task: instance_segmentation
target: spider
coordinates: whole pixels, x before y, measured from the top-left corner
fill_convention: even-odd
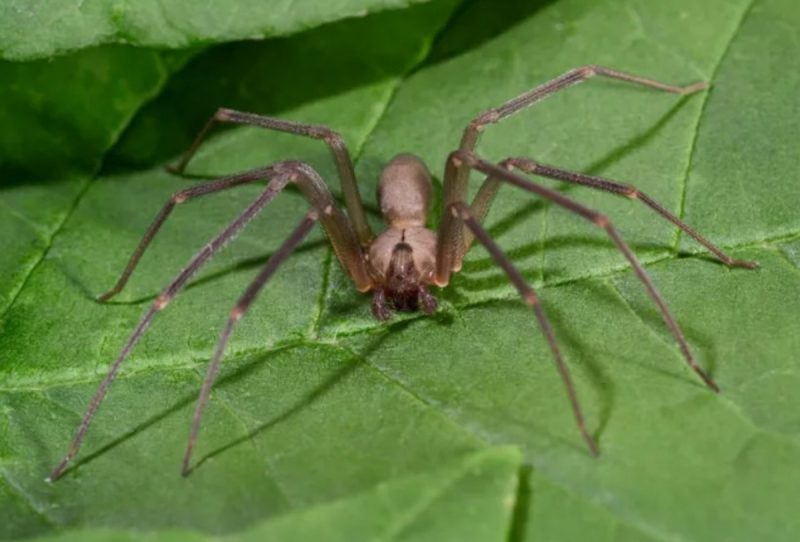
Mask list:
[[[278,267],[289,257],[318,221],[322,224],[339,262],[360,292],[372,292],[372,314],[380,321],[388,320],[394,311],[436,312],[437,302],[429,288],[447,286],[452,273],[459,271],[466,253],[477,239],[506,274],[524,302],[530,307],[547,342],[568,397],[578,430],[593,456],[600,452],[587,427],[569,372],[548,319],[535,292],[481,224],[501,184],[509,184],[540,197],[579,216],[605,231],[618,250],[624,255],[664,319],[687,363],[711,390],[719,392],[718,386],[696,362],[682,331],[645,269],[607,217],[548,187],[533,182],[516,171],[609,192],[639,201],[684,231],[729,267],[757,268],[756,262],[733,259],[649,196],[631,185],[546,165],[527,158],[509,158],[494,164],[474,152],[482,130],[561,90],[597,76],[685,96],[707,88],[704,82],[681,87],[592,64],[571,70],[475,117],[465,128],[458,148],[447,157],[443,180],[443,209],[438,232],[425,227],[432,191],[431,175],[421,159],[411,154],[399,154],[386,165],[380,176],[378,198],[387,229],[375,237],[367,221],[357,184],[351,157],[340,135],[325,127],[221,108],[209,120],[172,171],[180,175],[216,123],[245,124],[325,141],[336,163],[347,214],[341,210],[320,175],[304,161],[285,160],[177,192],[165,203],[138,245],[113,289],[97,297],[103,303],[122,290],[143,254],[175,206],[195,198],[266,179],[266,188],[240,215],[198,252],[157,297],[135,328],[94,395],[63,460],[50,474],[49,481],[58,479],[79,450],[91,422],[124,360],[157,314],[169,304],[194,273],[290,183],[296,184],[311,208],[246,289],[233,308],[212,356],[196,405],[181,471],[184,477],[191,471],[191,459],[204,410],[231,333]],[[487,176],[471,203],[467,202],[468,177],[472,169]]]

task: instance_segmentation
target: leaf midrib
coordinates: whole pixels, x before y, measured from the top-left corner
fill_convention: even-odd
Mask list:
[[[688,158],[680,189],[680,195],[679,206],[677,216],[682,220],[684,219],[687,195],[688,191],[688,183],[690,172],[692,168],[697,148],[698,137],[701,121],[705,113],[712,91],[704,93],[703,99],[694,128],[692,141]],[[755,5],[756,0],[750,0],[750,3],[743,9],[742,14],[716,64],[712,70],[709,80],[712,84],[717,79],[717,75],[722,64],[729,53],[732,45],[740,31],[745,21]],[[672,253],[678,252],[683,232],[681,229],[677,229],[674,235],[675,239],[672,245]]]

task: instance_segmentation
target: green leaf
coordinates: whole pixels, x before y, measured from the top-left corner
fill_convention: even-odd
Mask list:
[[[108,0],[72,1],[45,4],[41,2],[32,3],[22,0],[11,0],[0,5],[0,59],[27,60],[46,57],[82,48],[112,43],[164,48],[180,48],[202,44],[288,35],[347,17],[361,17],[384,10],[402,8],[430,0],[289,0],[266,2],[251,0],[228,1],[223,5],[188,0],[113,2]]]
[[[12,82],[0,87],[0,120],[5,128],[0,134],[0,184],[2,188],[0,229],[3,233],[3,257],[0,261],[0,311],[5,311],[31,271],[37,264],[99,167],[101,159],[137,110],[160,90],[168,78],[169,69],[163,57],[151,51],[117,47],[103,47],[50,61],[19,63],[0,61],[0,79]]]
[[[518,492],[508,489],[516,463],[511,452],[472,489],[442,498],[413,524],[440,539],[460,539],[435,530],[436,526],[470,529],[462,499],[476,491],[495,504],[513,494],[513,518],[497,507],[484,511],[492,533],[515,540],[792,540],[800,527],[794,505],[800,492],[798,376],[800,372],[800,216],[792,209],[800,194],[794,142],[800,132],[795,93],[800,77],[786,62],[796,54],[800,7],[788,0],[630,1],[559,0],[551,3],[471,1],[444,25],[454,5],[439,2],[342,23],[281,40],[214,48],[194,58],[140,114],[107,161],[106,171],[60,208],[63,221],[32,272],[18,259],[22,280],[0,326],[0,518],[4,537],[89,529],[111,537],[135,530],[200,539],[200,533],[248,536],[281,523],[346,535],[347,505],[411,479],[410,503],[439,487],[435,472],[458,472],[499,445],[519,445],[526,464]],[[577,392],[603,455],[592,459],[581,440],[549,352],[532,315],[486,252],[476,247],[441,298],[437,316],[401,315],[388,325],[370,317],[369,298],[355,292],[318,231],[282,268],[236,330],[203,424],[193,474],[185,480],[177,476],[194,402],[207,363],[231,305],[307,209],[299,192],[282,193],[156,320],[127,363],[97,415],[74,468],[53,486],[41,481],[62,455],[98,383],[146,307],[187,259],[257,194],[258,187],[238,189],[179,207],[125,290],[112,304],[98,305],[91,297],[113,283],[149,222],[170,193],[200,181],[170,178],[160,167],[178,153],[214,107],[226,105],[337,127],[356,156],[363,195],[373,195],[381,165],[397,152],[418,152],[429,164],[440,188],[442,164],[474,115],[571,68],[586,63],[605,65],[679,84],[711,80],[711,90],[682,98],[599,79],[582,84],[485,131],[478,152],[495,161],[518,155],[635,184],[736,257],[759,260],[759,271],[725,268],[642,204],[598,192],[546,183],[607,214],[641,258],[685,332],[694,353],[723,388],[719,396],[707,391],[688,367],[641,284],[605,235],[577,217],[504,186],[487,220],[488,229],[538,290],[576,381]],[[240,128],[215,136],[189,167],[194,174],[218,175],[284,158],[308,159],[338,192],[331,158],[321,143]],[[368,538],[369,516],[353,526]],[[368,199],[373,224],[381,221]]]
[[[491,448],[466,457],[434,471],[383,482],[368,490],[343,499],[293,512],[259,524],[244,532],[223,538],[231,541],[264,540],[300,541],[313,540],[407,540],[424,541],[455,540],[498,541],[505,540],[505,530],[511,516],[521,458],[517,450],[510,448]],[[122,533],[109,530],[84,530],[41,540],[142,540],[142,533]],[[209,540],[192,532],[168,531],[144,538],[148,540]],[[456,513],[459,521],[448,521]]]

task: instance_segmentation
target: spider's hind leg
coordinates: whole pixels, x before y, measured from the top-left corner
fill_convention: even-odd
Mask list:
[[[569,370],[565,362],[551,325],[542,307],[538,296],[534,290],[526,281],[510,260],[481,225],[479,221],[473,214],[468,205],[462,202],[455,202],[450,207],[452,216],[462,221],[469,230],[483,245],[495,261],[505,272],[518,291],[524,302],[533,310],[540,328],[546,339],[558,371],[567,393],[576,423],[585,442],[593,455],[597,456],[599,452],[596,442],[587,429],[582,411]]]
[[[665,301],[636,256],[606,216],[591,209],[557,191],[529,180],[512,172],[506,168],[486,161],[472,153],[463,151],[455,151],[449,158],[457,166],[464,164],[471,168],[539,196],[583,218],[592,224],[604,230],[614,244],[629,262],[651,298],[658,308],[667,326],[676,340],[687,363],[709,388],[718,393],[719,387],[697,363],[689,347],[682,330],[668,308]]]

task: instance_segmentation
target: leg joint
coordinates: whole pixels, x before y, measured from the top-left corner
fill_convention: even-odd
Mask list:
[[[641,192],[633,186],[628,185],[624,185],[622,190],[622,194],[626,197],[633,199],[639,199]]]
[[[173,296],[169,294],[165,293],[158,296],[154,303],[154,308],[156,311],[160,311],[164,309],[171,301]]]
[[[604,229],[609,229],[611,226],[611,222],[608,217],[602,214],[598,213],[592,217],[592,221],[598,226]]]
[[[174,194],[170,199],[170,203],[175,204],[180,204],[186,201],[189,197],[189,193],[190,189],[182,190]]]
[[[498,122],[501,118],[501,114],[495,109],[489,109],[470,122],[470,127],[479,132],[483,129],[485,125],[494,123]]]
[[[232,118],[235,113],[235,111],[231,109],[221,107],[217,111],[214,116],[216,120],[226,121]]]
[[[476,163],[473,155],[469,152],[462,149],[458,149],[450,153],[448,157],[448,161],[457,167],[463,166],[465,162],[468,166],[472,166]]]
[[[535,161],[528,158],[520,157],[511,157],[501,162],[499,165],[511,171],[515,168],[527,173],[534,173],[538,170],[539,164]]]
[[[323,126],[320,131],[322,137],[326,143],[338,150],[346,148],[343,137],[337,132]]]
[[[472,216],[468,206],[464,202],[460,201],[456,201],[448,204],[447,206],[452,216],[459,219],[464,220],[471,218]]]

